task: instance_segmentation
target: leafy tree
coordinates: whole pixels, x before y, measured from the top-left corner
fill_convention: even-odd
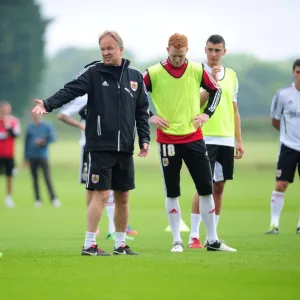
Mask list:
[[[0,98],[7,100],[12,104],[14,112],[20,116],[24,110],[28,105],[29,101],[35,95],[38,88],[44,64],[44,34],[48,21],[41,17],[39,5],[35,4],[33,0],[27,0],[23,1],[13,2],[10,4],[0,4],[0,62]]]

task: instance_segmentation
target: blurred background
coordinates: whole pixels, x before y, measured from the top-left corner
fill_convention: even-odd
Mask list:
[[[269,124],[269,113],[271,101],[275,91],[292,82],[291,71],[292,62],[300,55],[300,41],[296,33],[300,3],[296,0],[277,1],[267,0],[240,1],[234,0],[208,2],[203,0],[197,1],[164,1],[154,0],[150,2],[113,0],[109,2],[94,0],[76,2],[69,0],[17,0],[1,1],[0,24],[1,33],[0,44],[0,98],[5,99],[12,103],[14,114],[24,119],[33,98],[43,99],[49,97],[71,79],[88,63],[101,58],[97,42],[99,34],[107,29],[117,30],[123,38],[125,46],[125,56],[132,60],[132,64],[143,72],[149,66],[165,58],[167,42],[170,35],[178,31],[188,36],[190,49],[188,55],[190,59],[200,62],[205,61],[204,50],[206,39],[212,34],[220,34],[225,38],[227,51],[223,64],[232,68],[237,72],[240,84],[239,99],[239,107],[243,122],[244,133],[269,133],[273,130]],[[62,125],[63,130],[75,131]]]

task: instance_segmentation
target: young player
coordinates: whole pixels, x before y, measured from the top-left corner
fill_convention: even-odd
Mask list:
[[[279,230],[279,223],[280,217],[284,203],[284,196],[289,184],[293,182],[295,173],[297,168],[300,177],[300,93],[300,59],[297,59],[293,64],[293,72],[294,81],[290,86],[283,88],[277,92],[273,99],[271,109],[272,126],[280,132],[280,151],[277,163],[276,180],[275,187],[271,197],[271,217],[269,230],[264,233],[267,234],[278,234]],[[300,235],[300,220],[297,226],[296,233]]]

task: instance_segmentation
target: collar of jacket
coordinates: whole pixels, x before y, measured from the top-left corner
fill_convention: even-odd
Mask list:
[[[104,61],[102,61],[98,64],[97,69],[99,71],[110,72],[109,68],[102,62]],[[126,59],[122,59],[122,65],[124,68],[124,69],[128,68],[131,62],[129,61],[131,60]]]

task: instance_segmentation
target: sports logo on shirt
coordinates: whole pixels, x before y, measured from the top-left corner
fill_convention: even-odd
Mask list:
[[[291,119],[296,118],[300,118],[300,112],[296,111],[289,111],[288,114]]]
[[[138,87],[138,82],[134,81],[130,81],[130,87],[133,91],[137,91]]]
[[[162,158],[162,163],[164,167],[167,167],[169,164],[169,159],[167,158]]]
[[[96,184],[97,183],[99,182],[99,175],[93,174],[92,173],[91,179],[92,183]]]
[[[282,173],[282,171],[283,170],[279,169],[276,171],[276,175],[278,178],[281,177]]]

